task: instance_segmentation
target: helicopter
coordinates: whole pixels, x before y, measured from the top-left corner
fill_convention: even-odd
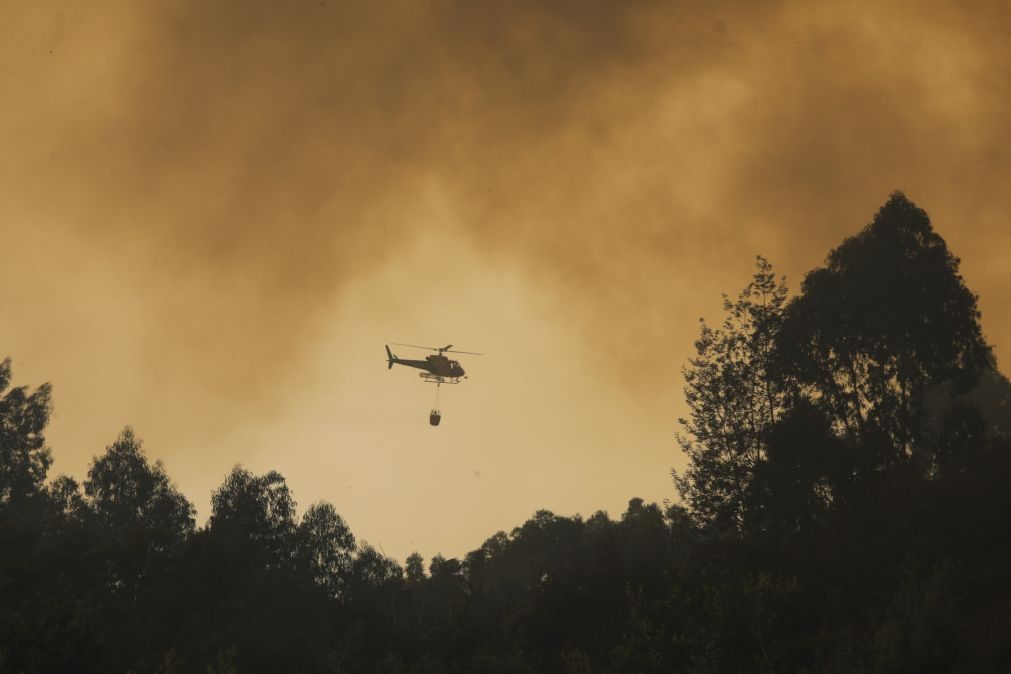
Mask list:
[[[388,369],[392,369],[393,365],[397,364],[423,370],[419,375],[425,382],[440,384],[459,384],[461,379],[466,379],[465,371],[458,361],[448,358],[442,354],[447,353],[460,353],[472,355],[484,355],[479,353],[452,350],[452,344],[439,348],[396,343],[392,345],[436,351],[435,355],[426,356],[425,360],[418,360],[402,359],[392,353],[388,345],[386,345],[386,351],[388,358]]]

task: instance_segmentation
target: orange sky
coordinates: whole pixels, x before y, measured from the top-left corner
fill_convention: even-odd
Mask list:
[[[683,461],[672,440],[682,413],[680,367],[690,354],[699,315],[718,320],[721,291],[735,292],[749,279],[755,253],[768,257],[794,286],[832,247],[867,223],[892,190],[901,189],[927,211],[962,263],[968,285],[981,295],[984,331],[1004,363],[1011,355],[1011,233],[1006,214],[1011,212],[1011,8],[1004,2],[807,2],[399,1],[379,3],[192,0],[83,3],[0,1],[0,308],[0,352],[13,356],[17,383],[54,382],[56,408],[49,435],[59,471],[83,478],[89,461],[129,423],[206,518],[210,492],[235,463],[283,472],[302,507],[320,498],[333,502],[357,534],[402,560],[411,550],[460,556],[497,530],[518,525],[537,508],[588,515],[600,507],[617,516],[632,495],[655,501],[675,496],[667,471]],[[471,380],[442,392],[443,426],[432,430],[425,420],[434,392],[408,370],[385,369],[383,343],[456,344],[487,356],[462,358]]]

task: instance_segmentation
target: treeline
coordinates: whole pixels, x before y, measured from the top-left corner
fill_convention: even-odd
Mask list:
[[[681,502],[663,507],[634,498],[617,521],[601,511],[585,519],[541,511],[511,533],[499,532],[461,559],[409,557],[403,566],[359,542],[332,505],[317,502],[298,517],[292,494],[278,472],[257,476],[237,466],[214,493],[208,525],[196,528],[193,508],[128,429],[93,462],[83,483],[64,476],[48,480],[51,457],[43,436],[51,407],[49,386],[10,388],[10,360],[0,370],[0,672],[564,672],[568,674],[662,672],[1011,672],[1011,390],[980,330],[977,298],[965,286],[954,258],[923,212],[897,192],[862,231],[835,249],[792,298],[764,258],[740,296],[725,299],[725,320],[715,328],[704,323],[685,373],[688,409],[678,440],[690,463],[674,477]]]

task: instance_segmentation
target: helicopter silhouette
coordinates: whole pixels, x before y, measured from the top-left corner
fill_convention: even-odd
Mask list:
[[[461,379],[466,379],[465,370],[457,360],[453,360],[443,355],[445,353],[460,353],[472,355],[484,355],[479,353],[452,350],[452,344],[440,348],[394,343],[390,343],[394,345],[435,351],[436,355],[429,355],[423,360],[413,360],[400,358],[391,352],[389,345],[385,345],[388,358],[388,369],[392,369],[394,364],[423,370],[419,375],[423,380],[429,383],[444,384],[459,384]]]

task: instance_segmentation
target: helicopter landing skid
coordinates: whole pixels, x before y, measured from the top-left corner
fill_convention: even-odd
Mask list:
[[[418,374],[426,383],[447,384],[459,384],[461,379],[457,377],[453,378],[449,378],[431,374],[432,373],[423,372]]]

